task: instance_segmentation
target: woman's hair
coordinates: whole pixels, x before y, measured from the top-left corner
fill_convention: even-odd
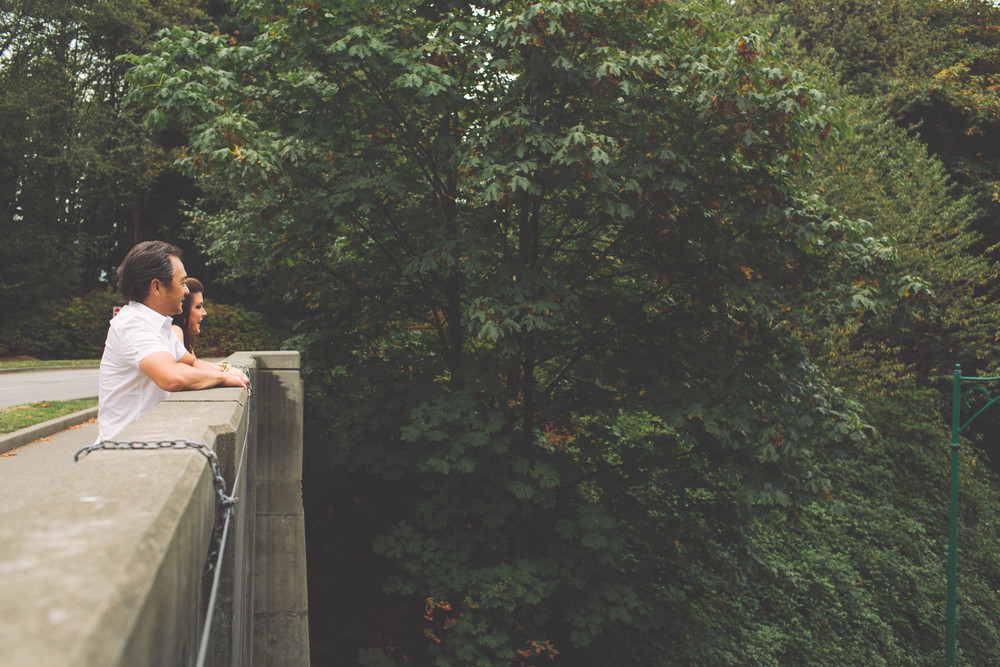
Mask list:
[[[168,286],[172,283],[174,268],[169,257],[181,258],[181,251],[174,245],[160,241],[146,241],[133,246],[117,269],[116,274],[117,285],[126,300],[142,302],[149,294],[151,281],[156,278]]]
[[[190,316],[195,294],[204,292],[204,286],[200,281],[194,278],[188,277],[186,282],[189,292],[184,298],[182,304],[182,312],[172,318],[173,324],[178,326],[182,329],[183,335],[183,344],[188,351],[192,351],[193,347],[193,337],[189,329]]]

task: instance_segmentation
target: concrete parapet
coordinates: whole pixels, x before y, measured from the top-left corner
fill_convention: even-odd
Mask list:
[[[210,465],[198,450],[188,448],[127,451],[94,451],[27,498],[17,511],[5,514],[0,525],[0,664],[36,667],[178,666],[195,664],[213,576],[204,572],[217,522],[217,501]],[[187,440],[206,444],[217,453],[226,489],[239,499],[222,559],[221,580],[206,661],[207,665],[308,665],[305,544],[301,497],[302,392],[297,353],[267,352],[232,355],[228,362],[249,367],[254,381],[254,398],[236,387],[177,393],[115,437],[117,441],[150,442]]]
[[[257,358],[260,370],[261,411],[258,418],[258,435],[256,533],[255,555],[259,574],[254,581],[254,664],[278,667],[295,667],[309,665],[308,617],[305,548],[305,530],[302,496],[303,387],[299,372],[298,353],[261,353]]]
[[[40,666],[181,665],[191,650],[189,627],[197,614],[201,576],[214,522],[214,493],[204,456],[193,450],[95,451],[26,500],[19,511],[6,514],[0,525],[0,653],[8,665]]]

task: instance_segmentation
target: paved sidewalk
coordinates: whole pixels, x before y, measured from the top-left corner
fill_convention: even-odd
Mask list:
[[[97,437],[97,425],[95,421],[90,421],[38,439],[0,455],[0,514],[18,509],[25,497],[35,490],[49,484],[65,470],[74,464],[73,458],[77,451],[94,443]]]

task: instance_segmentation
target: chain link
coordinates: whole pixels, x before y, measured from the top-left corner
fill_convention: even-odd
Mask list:
[[[209,462],[213,478],[216,498],[216,510],[213,534],[205,569],[206,574],[211,572],[214,567],[215,557],[220,547],[222,527],[227,515],[233,513],[238,500],[235,496],[227,494],[225,481],[222,475],[216,452],[205,444],[183,440],[170,440],[149,442],[139,441],[120,442],[107,440],[81,449],[74,456],[75,462],[94,451],[105,450],[129,450],[194,449],[203,455]]]
[[[93,451],[106,450],[128,450],[193,449],[202,454],[209,462],[215,488],[216,506],[213,534],[203,576],[214,573],[209,602],[198,652],[197,667],[203,667],[207,654],[208,640],[211,628],[216,596],[218,591],[221,560],[220,551],[224,546],[223,541],[228,533],[229,522],[235,514],[235,506],[240,500],[233,495],[228,494],[216,452],[206,444],[179,439],[148,442],[142,441],[129,441],[125,442],[108,440],[80,449],[74,456],[74,463]],[[248,403],[245,433],[239,463],[235,472],[233,494],[235,494],[251,430],[255,425],[253,417],[254,404],[250,370],[247,366],[229,365],[241,370],[247,378]]]

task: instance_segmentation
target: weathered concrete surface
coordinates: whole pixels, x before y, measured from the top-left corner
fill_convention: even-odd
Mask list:
[[[18,508],[0,515],[0,664],[35,666],[171,666],[193,664],[204,619],[210,578],[202,577],[215,522],[216,496],[207,459],[193,449],[156,449],[137,451],[96,451],[66,468],[55,470],[49,481],[26,492]],[[115,440],[144,442],[185,440],[204,443],[217,450],[225,481],[240,499],[223,556],[222,584],[208,652],[210,665],[309,665],[301,488],[301,384],[296,353],[246,353],[229,361],[250,367],[255,375],[255,399],[251,402],[240,388],[177,393],[137,423],[123,430]],[[74,450],[94,437],[87,435],[66,449]],[[257,516],[257,488],[266,512]],[[256,449],[269,452],[257,466]]]
[[[261,413],[258,420],[259,435],[257,469],[256,576],[254,582],[254,664],[280,667],[294,667],[310,665],[307,604],[305,531],[302,494],[303,386],[298,372],[299,360],[297,353],[257,354],[260,374]]]
[[[96,422],[86,422],[52,433],[48,433],[14,446],[4,447],[0,438],[0,453],[8,453],[0,458],[0,515],[18,508],[32,493],[45,488],[51,483],[54,476],[68,470],[73,464],[73,456],[79,450],[93,443],[98,431]]]
[[[214,503],[212,483],[202,456],[193,450],[94,452],[27,498],[18,511],[4,513],[0,526],[0,650],[5,664],[33,666],[179,665],[189,648],[183,640],[167,645],[160,638],[187,637],[190,619],[196,615],[201,570],[212,530]]]
[[[220,566],[221,578],[213,615],[207,663],[211,665],[249,665],[252,657],[253,561],[252,534],[255,516],[253,463],[256,445],[255,412],[249,407],[260,403],[259,397],[252,398],[241,388],[216,388],[207,390],[174,393],[138,424],[134,433],[129,426],[115,437],[119,440],[162,440],[180,439],[211,444],[217,456],[226,494],[238,499],[229,523],[227,539]],[[255,376],[253,359],[243,359],[242,364]],[[239,408],[220,413],[220,408],[234,405]]]

